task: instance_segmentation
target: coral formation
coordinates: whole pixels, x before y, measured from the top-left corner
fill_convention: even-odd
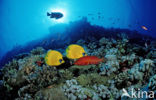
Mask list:
[[[34,55],[39,55],[44,54],[45,50],[41,47],[37,47],[36,49],[31,50],[31,54]]]
[[[46,50],[40,47],[34,49],[28,54],[23,54],[19,55],[14,59],[8,63],[1,69],[0,74],[0,90],[5,92],[0,92],[2,96],[0,99],[4,100],[12,98],[18,100],[79,100],[114,100],[121,99],[122,89],[124,88],[130,90],[132,87],[137,88],[142,88],[148,84],[148,89],[156,92],[156,75],[155,77],[156,72],[154,59],[153,55],[154,53],[151,49],[151,47],[153,51],[153,44],[146,48],[138,43],[132,43],[128,36],[122,33],[113,38],[102,37],[101,39],[97,39],[92,37],[88,37],[86,41],[82,39],[77,41],[77,43],[85,48],[85,50],[89,56],[93,55],[100,58],[104,58],[107,60],[104,62],[100,62],[100,64],[93,65],[89,65],[81,66],[73,65],[73,60],[66,58],[68,57],[62,57],[65,59],[65,63],[60,66],[55,67],[55,66],[52,67],[47,65],[44,60]],[[60,51],[63,51],[61,47]],[[38,64],[39,61],[42,64]]]
[[[35,100],[69,100],[67,98],[63,92],[59,87],[57,87],[53,86],[55,87],[47,88],[43,89],[39,91],[35,94]]]
[[[148,85],[150,90],[152,90],[156,92],[156,75],[155,75],[151,77],[150,80],[149,84]]]
[[[66,83],[62,88],[62,89],[65,93],[65,94],[68,98],[70,100],[75,100],[79,99],[82,100],[94,98],[96,97],[96,93],[90,89],[82,87],[83,86],[79,85],[75,79],[71,79],[73,80],[67,80]],[[95,100],[97,100],[96,98]]]

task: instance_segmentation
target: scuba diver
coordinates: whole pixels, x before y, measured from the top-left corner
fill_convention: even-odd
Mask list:
[[[47,16],[51,16],[49,17],[52,18],[59,19],[63,17],[63,14],[60,12],[50,12],[52,13],[47,12]]]

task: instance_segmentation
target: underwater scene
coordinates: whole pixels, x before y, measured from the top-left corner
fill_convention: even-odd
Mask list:
[[[0,100],[156,100],[156,0],[0,0],[0,81]]]

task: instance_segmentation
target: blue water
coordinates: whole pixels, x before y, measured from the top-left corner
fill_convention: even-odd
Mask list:
[[[136,30],[141,33],[149,35],[153,37],[156,37],[156,0],[0,0],[0,58],[11,49],[20,45],[23,45],[33,40],[36,40],[46,36],[49,34],[52,34],[52,31],[59,31],[64,29],[62,27],[60,30],[60,25],[57,29],[58,24],[68,24],[72,21],[76,21],[81,19],[81,18],[85,16],[91,24],[92,25],[98,25],[107,28],[119,28],[123,29]],[[46,16],[46,13],[51,11],[53,10],[57,10],[61,11],[64,15],[64,19],[63,17],[60,21],[53,20]],[[147,31],[142,29],[141,26],[145,26],[149,29]],[[65,34],[61,34],[61,36],[65,36],[67,34],[63,33]],[[56,27],[51,29],[50,27]]]

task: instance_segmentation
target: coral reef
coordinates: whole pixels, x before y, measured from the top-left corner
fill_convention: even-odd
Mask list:
[[[35,94],[35,100],[68,100],[63,91],[58,87],[57,87],[53,86],[55,87],[47,88],[43,89],[39,91]]]
[[[44,54],[45,50],[41,47],[37,47],[36,49],[31,50],[31,54],[34,55],[39,55]]]
[[[72,64],[74,61],[64,57],[66,63],[59,66],[53,67],[46,65],[44,61],[45,54],[45,50],[41,47],[34,49],[29,53],[25,53],[17,55],[13,60],[6,64],[0,71],[0,92],[2,96],[0,98],[2,100],[14,99],[17,100],[117,100],[121,99],[122,91],[123,88],[127,89],[129,92],[132,87],[137,89],[138,88],[143,88],[144,86],[148,86],[148,89],[156,92],[156,75],[155,77],[156,72],[154,59],[153,44],[151,44],[148,48],[138,43],[133,43],[131,39],[123,33],[121,33],[114,38],[101,37],[101,39],[97,39],[93,37],[89,37],[85,40],[81,39],[77,41],[77,45],[78,44],[84,47],[88,55],[92,55],[96,56],[100,58],[105,58],[106,60],[97,65],[92,65],[78,66]],[[64,48],[60,48],[59,51],[63,51]]]
[[[156,92],[156,75],[155,75],[151,77],[150,80],[149,84],[148,85],[150,90],[152,90]]]
[[[103,63],[99,66],[101,66],[100,69],[100,73],[98,74],[102,75],[106,75],[109,76],[113,74],[113,72],[116,72],[117,70],[117,68],[116,67],[112,67],[111,64],[107,64],[109,63],[105,64]]]
[[[76,80],[74,79],[70,80],[67,80],[66,83],[62,88],[62,89],[65,93],[65,94],[68,98],[70,100],[77,100],[78,99],[83,100],[87,99],[96,98],[97,95],[96,94],[93,90],[86,88],[85,88],[78,84]],[[98,99],[93,99],[96,100]]]

